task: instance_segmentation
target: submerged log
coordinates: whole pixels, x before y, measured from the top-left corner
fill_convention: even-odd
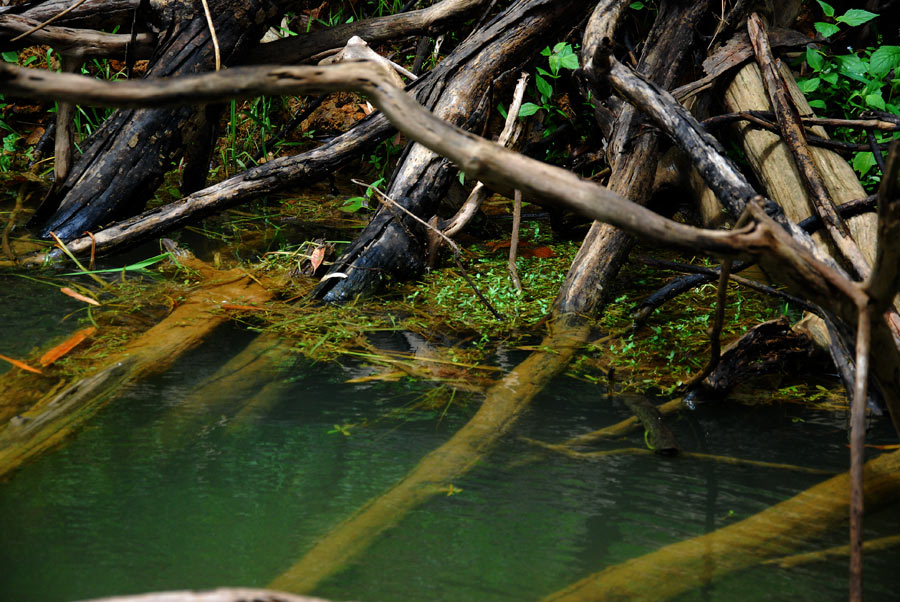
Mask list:
[[[849,473],[843,473],[790,498],[740,522],[701,536],[666,546],[656,551],[605,569],[547,597],[547,601],[566,602],[608,600],[651,601],[666,600],[704,585],[714,579],[735,571],[750,567],[762,561],[790,554],[802,545],[846,523],[849,510]],[[900,492],[900,452],[892,452],[870,460],[865,467],[865,490],[866,508],[873,510],[895,503]]]
[[[58,392],[54,391],[12,417],[0,427],[0,477],[7,475],[16,468],[58,445],[84,427],[88,419],[117,396],[126,385],[166,370],[183,354],[198,345],[216,328],[230,318],[220,310],[221,303],[261,303],[273,294],[239,268],[221,272],[193,259],[179,258],[179,262],[197,271],[202,277],[203,285],[187,295],[180,305],[165,319],[128,344],[124,350],[110,359],[104,367]],[[5,400],[12,404],[16,394],[14,382],[11,387],[4,386]]]
[[[395,525],[409,512],[436,495],[447,492],[449,486],[476,465],[509,430],[532,399],[556,376],[566,367],[587,336],[590,328],[582,321],[571,317],[554,321],[540,346],[551,351],[534,352],[488,391],[479,411],[447,442],[427,455],[407,476],[391,489],[363,506],[359,511],[326,534],[304,557],[271,583],[269,587],[300,593],[311,591],[326,578],[342,569],[370,546],[381,533]]]

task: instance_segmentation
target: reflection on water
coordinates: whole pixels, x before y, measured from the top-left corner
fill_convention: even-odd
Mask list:
[[[247,339],[232,331],[184,359],[176,370],[128,391],[67,446],[27,467],[0,487],[0,599],[54,601],[156,590],[230,585],[263,586],[298,559],[328,529],[403,476],[422,456],[448,439],[475,409],[452,410],[440,424],[413,413],[403,420],[384,418],[388,411],[411,404],[426,386],[408,383],[351,385],[342,382],[362,369],[303,365],[293,367],[277,388],[277,401],[237,414],[242,399],[219,398],[185,408],[178,403]],[[515,461],[533,450],[516,436],[556,441],[620,420],[628,413],[622,404],[607,401],[595,387],[560,378],[488,460],[454,484],[462,493],[435,498],[403,519],[352,566],[326,581],[316,593],[338,600],[535,600],[606,566],[739,520],[822,480],[814,475],[678,459],[619,456],[589,462],[553,457],[522,466]],[[743,408],[706,406],[673,422],[685,449],[840,470],[846,465],[845,436],[833,418],[804,414],[797,407]],[[840,559],[790,570],[759,568],[739,573],[684,596],[685,600],[835,599],[846,596],[846,561]],[[892,599],[900,549],[868,555],[866,569],[867,600]],[[900,533],[900,512],[896,507],[866,520],[870,537]],[[820,546],[845,544],[843,528]],[[350,423],[350,437],[330,430]],[[875,436],[890,440],[886,423]]]

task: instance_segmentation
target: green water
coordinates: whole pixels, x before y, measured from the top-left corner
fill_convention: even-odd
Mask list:
[[[476,408],[452,409],[439,423],[433,413],[411,413],[403,419],[385,418],[390,410],[409,406],[427,387],[412,383],[346,384],[347,379],[366,372],[363,366],[300,365],[292,369],[274,405],[235,417],[236,399],[216,399],[184,409],[185,395],[249,340],[246,334],[231,330],[220,333],[165,375],[130,389],[67,445],[27,466],[0,488],[0,600],[47,602],[158,590],[230,585],[263,587],[293,563],[327,530],[399,479],[428,452],[446,441]],[[518,437],[557,441],[622,419],[629,414],[621,404],[607,402],[598,388],[562,377],[537,399],[509,437],[479,466],[454,484],[462,493],[437,497],[405,517],[347,569],[326,581],[313,593],[337,600],[383,601],[438,600],[535,600],[602,568],[744,518],[823,480],[823,476],[678,459],[620,456],[592,462],[556,457],[512,469],[512,462],[533,450]],[[705,406],[673,422],[685,449],[843,471],[848,460],[840,417],[809,413],[794,405],[751,409],[726,405]],[[846,600],[846,560],[840,559],[794,569],[758,568],[732,575],[684,596],[683,600]],[[898,600],[900,548],[866,556],[866,600]],[[900,505],[867,517],[867,538],[900,533]],[[807,550],[846,543],[843,527]],[[882,421],[869,440],[892,443],[890,425]],[[364,422],[369,425],[350,429],[351,436],[328,432],[336,424]]]

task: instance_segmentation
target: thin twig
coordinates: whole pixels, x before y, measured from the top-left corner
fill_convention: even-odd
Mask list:
[[[85,2],[87,0],[77,0],[75,3],[43,22],[10,40],[10,44],[30,35],[35,32],[45,27],[76,8]]]
[[[869,308],[866,304],[860,304],[858,308],[859,314],[857,329],[856,354],[856,372],[854,384],[854,392],[851,409],[851,428],[850,437],[851,451],[850,486],[850,602],[862,602],[862,587],[863,565],[862,550],[863,536],[862,532],[864,509],[863,474],[865,434],[865,417],[867,393],[871,319]]]
[[[514,285],[520,295],[523,291],[516,267],[516,257],[519,238],[519,232],[521,219],[522,205],[522,197],[520,189],[516,189],[514,193],[513,220],[508,263],[508,269]]]
[[[719,277],[716,308],[713,325],[709,329],[708,333],[710,340],[710,359],[702,371],[691,378],[689,382],[685,384],[685,389],[690,389],[704,380],[718,365],[721,355],[721,332],[724,322],[724,311],[727,300],[727,287],[732,265],[732,259],[725,259],[722,263]]]
[[[220,72],[221,66],[221,60],[219,43],[217,37],[212,17],[207,0],[201,0],[213,44],[215,57],[215,70]]]

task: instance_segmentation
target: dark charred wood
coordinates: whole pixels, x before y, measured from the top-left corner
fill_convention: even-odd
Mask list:
[[[114,112],[90,138],[84,153],[73,166],[66,181],[58,184],[54,194],[45,201],[28,225],[46,238],[51,231],[67,241],[99,226],[140,212],[159,184],[181,154],[184,147],[197,141],[208,128],[206,111],[193,107],[152,109],[121,109]],[[148,70],[148,79],[210,70],[214,63],[214,53],[208,26],[202,12],[192,5],[167,2],[154,5],[153,21],[160,32],[159,42]],[[216,0],[210,4],[224,64],[231,63],[247,49],[257,43],[268,20],[276,16],[278,3],[259,0],[240,2],[233,0]]]
[[[140,4],[140,0],[88,0],[53,22],[55,26],[95,29],[106,29],[111,30],[115,25],[126,26],[131,23],[133,14]],[[72,5],[73,0],[46,0],[41,2],[34,3],[29,9],[21,13],[22,16],[41,22],[55,16]]]
[[[722,354],[718,365],[707,378],[689,392],[689,397],[695,400],[709,400],[721,398],[736,386],[754,377],[788,371],[791,367],[806,364],[817,355],[817,348],[810,338],[793,330],[787,318],[783,317],[757,325],[736,341],[726,347]]]
[[[489,92],[497,75],[507,72],[513,73],[565,26],[560,17],[571,14],[579,4],[573,1],[519,0],[483,29],[472,34],[434,69],[432,87],[416,92],[417,99],[441,118],[467,129],[479,131],[486,114]],[[344,302],[372,292],[388,277],[409,278],[420,273],[426,266],[427,233],[420,223],[389,207],[381,207],[365,229],[335,263],[330,272],[347,275],[322,281],[313,294],[327,302]],[[426,221],[434,214],[450,183],[454,170],[448,160],[418,144],[411,144],[406,149],[387,189],[387,195],[407,210]]]

